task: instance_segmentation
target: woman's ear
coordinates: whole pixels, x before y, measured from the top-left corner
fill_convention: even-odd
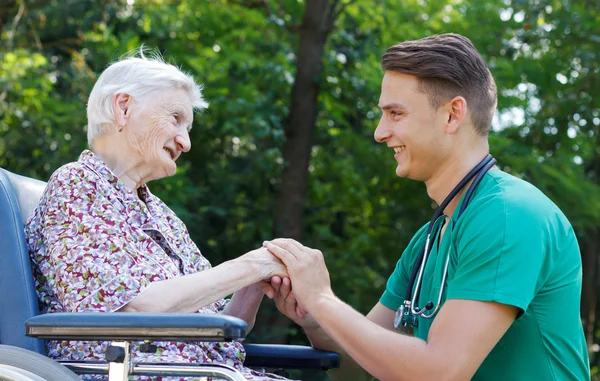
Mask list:
[[[468,110],[468,106],[466,100],[461,96],[456,96],[445,105],[448,117],[446,124],[446,132],[449,134],[455,134],[462,125],[465,120]]]
[[[131,95],[124,93],[119,93],[114,95],[112,104],[113,112],[115,117],[115,121],[117,126],[122,126],[126,125],[129,117],[129,109],[131,102]]]

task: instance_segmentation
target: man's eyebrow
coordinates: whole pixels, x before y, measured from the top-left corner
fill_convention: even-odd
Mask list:
[[[388,110],[395,109],[406,110],[406,107],[399,103],[391,103],[381,106],[379,106],[381,110]]]

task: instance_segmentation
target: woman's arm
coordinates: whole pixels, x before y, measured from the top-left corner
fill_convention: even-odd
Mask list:
[[[207,305],[246,287],[257,283],[274,275],[287,275],[286,269],[279,260],[264,248],[261,248],[247,253],[240,257],[223,263],[211,269],[197,273],[151,283],[147,288],[119,310],[123,312],[195,312]],[[233,305],[225,309],[224,313],[239,317],[250,323],[247,319],[253,321],[260,301],[256,294],[254,303],[240,303],[232,299]],[[244,295],[249,292],[256,293],[251,290],[245,290]],[[242,295],[233,298],[239,300]]]
[[[246,333],[248,334],[253,327],[256,319],[256,315],[264,295],[264,289],[267,287],[265,282],[262,281],[246,287],[234,293],[233,296],[223,311],[224,314],[240,318],[247,322],[248,326]]]

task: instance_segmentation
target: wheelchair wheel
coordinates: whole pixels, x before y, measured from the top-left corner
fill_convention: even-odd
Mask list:
[[[10,380],[12,376],[16,380],[29,380],[60,381],[81,381],[81,378],[71,371],[57,362],[51,359],[34,352],[13,346],[0,345],[0,376],[3,368],[5,369],[5,377]]]

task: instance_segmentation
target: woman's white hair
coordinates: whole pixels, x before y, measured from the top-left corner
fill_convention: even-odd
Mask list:
[[[192,76],[183,72],[178,68],[164,61],[159,54],[153,53],[148,56],[144,56],[144,48],[139,49],[139,57],[130,55],[110,65],[99,77],[90,94],[87,105],[87,113],[88,125],[87,130],[88,144],[91,148],[95,138],[109,131],[115,124],[115,118],[112,107],[113,96],[122,92],[128,94],[138,101],[157,91],[171,88],[184,89],[189,93],[194,111],[200,111],[208,107],[208,103],[204,99],[202,95],[202,85],[195,82]]]

